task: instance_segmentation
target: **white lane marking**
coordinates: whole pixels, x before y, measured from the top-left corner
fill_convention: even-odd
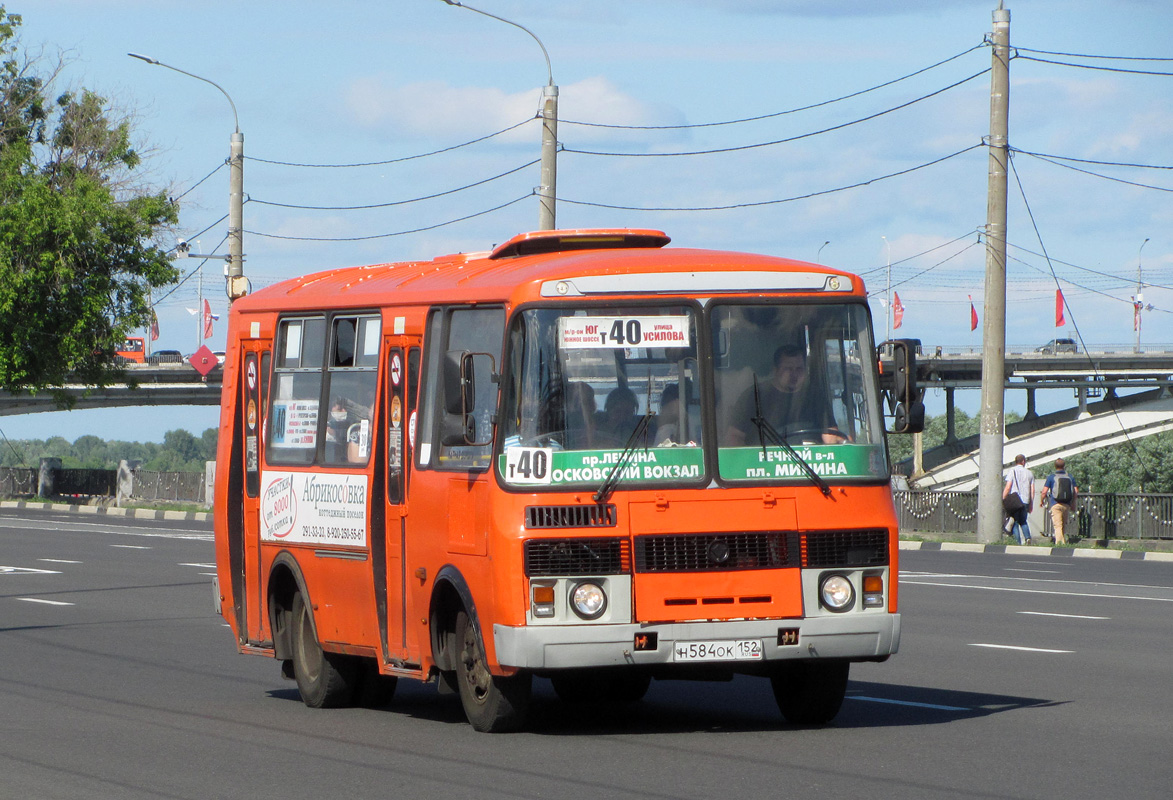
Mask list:
[[[1062,584],[1091,585],[1099,587],[1120,587],[1132,589],[1152,589],[1167,590],[1172,587],[1165,585],[1156,585],[1121,583],[1115,583],[1093,580],[1055,579],[985,575],[960,573],[906,572],[901,570],[899,574],[902,579],[906,576],[912,577],[959,578],[1025,582],[1045,584]]]
[[[869,702],[906,706],[948,711],[969,711],[969,708],[925,703],[919,702],[898,700],[865,696],[858,696],[848,695],[847,699],[859,700]]]
[[[46,558],[42,558],[37,561],[49,563],[74,564],[80,564],[84,562],[75,560],[58,559]]]
[[[1073,653],[1076,651],[1068,650],[1027,647],[1023,646],[1004,645],[988,643],[970,643],[970,646],[994,649],[999,649],[1038,653],[1067,654]]]
[[[129,529],[117,523],[91,522],[71,519],[67,525],[62,521],[6,516],[0,516],[0,528],[25,527],[14,523],[35,523],[39,529],[53,531],[70,531],[82,529],[89,529],[121,535],[140,536],[151,536],[165,538],[198,540],[210,542],[214,540],[213,534],[207,530],[178,528],[170,529],[147,529],[139,530]]]
[[[213,563],[186,563],[182,562],[177,565],[184,566],[193,567],[207,569],[215,569],[216,565]]]
[[[1061,574],[1061,571],[1057,570],[1026,569],[1019,568],[1007,568],[1008,573],[1009,572],[1037,573],[1042,574]]]
[[[117,544],[108,545],[113,548],[132,549],[137,549],[142,550],[153,549],[149,546],[127,545]]]
[[[1173,603],[1173,598],[1165,598],[1144,596],[1100,594],[1087,592],[1060,591],[1040,590],[1010,587],[1000,587],[924,581],[902,580],[901,585],[920,585],[953,588],[963,588],[995,591],[1025,593],[1071,597],[1079,597],[1164,602]],[[1165,587],[1152,587],[1156,588],[1167,588]]]
[[[0,566],[0,575],[15,574],[61,574],[60,571],[48,570],[25,567]]]
[[[213,577],[217,575],[217,573],[211,572],[202,572],[197,574],[204,576],[213,576]]]
[[[19,597],[16,599],[21,601],[35,603],[58,606],[73,606],[74,604],[69,602],[48,600],[47,599]]]
[[[1067,614],[1032,611],[1018,611],[1019,614],[1062,618],[1071,619],[1102,620],[1110,620],[1112,617],[1085,615]]]

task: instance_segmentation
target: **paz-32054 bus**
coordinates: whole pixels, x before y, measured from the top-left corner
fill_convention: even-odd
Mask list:
[[[667,247],[669,237],[652,230],[570,230],[522,234],[487,252],[328,271],[273,285],[233,303],[229,326],[215,504],[216,600],[242,651],[276,658],[310,707],[386,703],[400,677],[433,682],[459,694],[467,717],[478,731],[514,730],[524,724],[534,676],[547,678],[564,701],[637,701],[655,680],[752,674],[769,679],[784,718],[804,725],[827,722],[841,707],[851,662],[884,660],[898,649],[897,535],[884,426],[885,397],[901,433],[924,425],[907,342],[893,342],[896,369],[884,392],[862,279],[827,267],[769,256]]]

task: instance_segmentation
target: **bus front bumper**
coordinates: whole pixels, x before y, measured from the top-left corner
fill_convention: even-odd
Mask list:
[[[761,640],[764,661],[819,658],[861,660],[881,658],[897,652],[900,638],[900,614],[865,613],[821,616],[803,619],[743,620],[711,622],[704,621],[648,624],[493,626],[497,662],[503,666],[527,669],[561,669],[633,665],[658,665],[678,663],[675,654],[677,643]],[[656,633],[656,649],[636,649],[637,636]],[[747,662],[728,661],[722,663],[733,665]]]

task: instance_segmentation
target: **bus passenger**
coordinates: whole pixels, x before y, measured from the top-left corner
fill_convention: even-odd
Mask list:
[[[754,420],[759,414],[788,442],[791,436],[818,443],[841,443],[847,439],[837,428],[830,405],[825,397],[814,397],[810,386],[805,350],[798,345],[782,345],[776,349],[773,358],[773,369],[769,380],[757,383],[757,399],[753,385],[745,390],[733,406],[733,416],[725,432],[726,446],[741,446],[760,442],[760,434]]]
[[[638,398],[630,388],[620,386],[610,392],[607,397],[602,414],[597,417],[595,429],[596,447],[623,447],[640,420],[637,414]]]

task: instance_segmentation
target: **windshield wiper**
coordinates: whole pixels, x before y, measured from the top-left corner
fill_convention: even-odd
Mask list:
[[[770,444],[784,449],[798,465],[806,475],[819,489],[824,496],[833,499],[831,488],[823,478],[816,473],[807,461],[784,439],[762,415],[757,378],[755,374],[753,386],[754,392],[755,416],[750,420],[758,429],[763,455],[769,458],[766,443],[768,438]]]
[[[640,418],[629,437],[616,463],[593,496],[594,501],[600,505],[605,504],[620,482],[622,469],[634,454],[639,439],[644,439],[644,449],[647,450],[647,432],[653,415],[650,409]]]

